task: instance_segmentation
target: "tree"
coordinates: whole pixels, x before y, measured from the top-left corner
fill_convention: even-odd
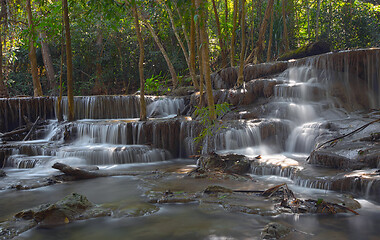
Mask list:
[[[36,53],[35,43],[34,39],[36,34],[35,27],[33,21],[31,6],[31,0],[27,0],[26,5],[27,12],[28,18],[28,24],[30,29],[29,46],[29,55],[31,66],[31,70],[33,82],[34,94],[35,97],[41,96],[43,95],[42,90],[41,84],[38,75],[38,69]]]
[[[45,69],[46,70],[46,74],[49,82],[49,85],[50,89],[54,90],[54,93],[56,88],[55,73],[52,59],[50,49],[47,42],[47,36],[45,32],[40,32],[41,46],[41,51]]]
[[[0,21],[2,22],[0,26],[0,97],[9,97],[9,94],[5,82],[4,84],[3,65],[3,46],[2,35],[3,29],[6,24],[5,23],[7,19],[6,4],[6,0],[1,0],[0,4],[1,8],[0,15]]]
[[[70,24],[68,12],[68,7],[67,0],[62,0],[63,10],[63,19],[65,27],[66,45],[66,53],[67,75],[67,88],[68,108],[69,112],[68,113],[68,121],[72,121],[75,119],[74,112],[74,108],[73,87],[73,78],[72,74],[73,74],[72,53],[71,43]]]
[[[226,50],[224,38],[222,34],[220,20],[219,21],[219,16],[216,5],[215,0],[212,0],[214,14],[215,18],[215,22],[217,30],[217,34],[221,51],[222,65],[221,67],[223,68],[227,66],[227,52]]]
[[[137,37],[139,48],[140,53],[139,58],[139,66],[140,86],[140,120],[142,121],[147,121],[146,104],[144,95],[145,89],[144,68],[144,48],[139,21],[139,18],[136,4],[137,5],[136,1],[132,1],[132,10],[134,21],[135,29]]]
[[[245,62],[245,0],[241,0],[241,41],[241,45],[240,60],[238,76],[237,83],[238,86],[242,85],[244,81],[244,74],[243,74]]]
[[[271,53],[273,38],[273,32],[274,16],[274,12],[272,9],[271,16],[271,20],[269,30],[269,37],[267,53],[267,57],[266,61],[269,62],[271,59]]]
[[[206,87],[206,89],[208,105],[210,113],[210,118],[212,121],[216,119],[216,115],[214,102],[211,81],[211,75],[209,51],[209,42],[207,30],[207,1],[205,0],[197,0],[198,6],[198,8],[200,12],[200,38],[202,46],[202,58]]]
[[[238,0],[234,0],[233,5],[233,26],[231,38],[230,56],[230,59],[231,67],[234,67],[235,63],[234,64],[235,50],[235,38],[237,26],[237,22],[238,4]]]
[[[251,60],[252,58],[252,62],[256,64],[256,63],[260,62],[261,58],[262,52],[265,46],[264,40],[265,38],[265,34],[268,22],[271,15],[271,13],[273,10],[274,0],[268,0],[268,4],[266,9],[264,18],[261,24],[259,34],[258,41],[257,39],[255,50],[254,48],[248,59]]]
[[[146,27],[147,27],[151,34],[153,38],[160,50],[168,66],[172,79],[173,83],[173,87],[176,88],[178,84],[177,74],[176,73],[173,65],[165,49],[159,39],[153,28],[149,22],[140,14],[139,15],[139,16],[142,21]]]

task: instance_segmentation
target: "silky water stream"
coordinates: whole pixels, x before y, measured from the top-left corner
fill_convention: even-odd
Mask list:
[[[301,198],[323,199],[327,201],[346,202],[352,201],[351,196],[331,190],[329,178],[345,171],[318,167],[308,164],[306,160],[316,143],[329,139],[333,134],[326,124],[333,124],[343,127],[347,123],[359,125],[367,121],[358,113],[348,113],[329,92],[326,85],[327,74],[306,65],[291,67],[276,78],[283,83],[274,86],[274,95],[267,104],[260,106],[261,115],[259,120],[235,120],[226,122],[226,126],[207,143],[218,153],[239,153],[255,159],[260,154],[261,158],[252,164],[251,181],[242,182],[227,180],[184,178],[185,172],[194,169],[196,162],[185,157],[196,153],[193,137],[196,124],[185,118],[172,118],[186,106],[182,98],[148,98],[148,112],[154,119],[145,124],[138,121],[138,98],[113,96],[76,98],[77,115],[82,119],[73,123],[59,124],[53,120],[47,129],[45,138],[21,143],[12,143],[14,147],[12,154],[4,163],[7,176],[0,181],[0,220],[4,221],[19,211],[37,206],[44,203],[53,203],[74,192],[84,195],[93,203],[113,205],[115,210],[111,216],[79,221],[53,228],[34,228],[18,236],[17,239],[260,239],[261,230],[270,222],[284,223],[294,229],[300,239],[379,239],[380,205],[361,197],[357,199],[361,206],[357,211],[361,215],[345,214],[328,215],[318,214],[249,214],[225,210],[221,205],[204,202],[194,202],[183,204],[155,204],[158,210],[135,217],[122,215],[119,209],[147,204],[146,192],[152,190],[157,191],[200,192],[210,185],[217,184],[234,189],[263,190],[284,182]],[[16,191],[9,186],[27,185],[59,172],[51,168],[54,162],[62,162],[72,166],[97,166],[103,170],[134,171],[157,173],[148,177],[136,176],[117,176],[69,182],[28,190]],[[269,199],[249,199],[250,205],[271,211],[273,204]],[[65,135],[70,132],[70,139]]]

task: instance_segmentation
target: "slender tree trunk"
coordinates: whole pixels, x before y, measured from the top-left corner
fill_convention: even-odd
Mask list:
[[[134,19],[135,29],[138,41],[140,53],[139,60],[139,66],[140,86],[140,120],[142,121],[146,121],[147,119],[146,107],[145,96],[145,87],[144,70],[143,66],[144,60],[144,48],[139,21],[139,20],[136,3],[135,2],[132,6],[132,10]]]
[[[317,7],[316,20],[316,24],[315,35],[316,41],[318,41],[319,33],[319,22],[320,8],[321,0],[317,0]]]
[[[229,15],[228,6],[228,0],[225,0],[225,22],[227,26],[228,20],[228,13]]]
[[[287,26],[286,22],[287,24],[286,18],[287,20],[286,11],[287,0],[282,0],[282,9],[283,27],[283,36],[284,46],[285,52],[289,51],[289,40]]]
[[[26,4],[26,8],[28,17],[28,24],[31,30],[30,34],[29,43],[29,55],[31,66],[31,70],[33,82],[34,94],[35,97],[41,96],[43,95],[40,81],[38,77],[38,68],[36,54],[36,50],[34,44],[34,40],[35,30],[33,21],[32,17],[31,4],[30,0],[27,0]]]
[[[227,65],[227,54],[225,48],[224,40],[222,35],[220,22],[219,19],[219,15],[217,10],[217,6],[216,5],[215,0],[212,0],[214,14],[215,16],[215,21],[217,29],[217,32],[219,43],[221,50],[222,64],[222,68],[226,67]]]
[[[4,82],[3,67],[3,56],[2,47],[3,49],[2,42],[2,29],[0,29],[0,98],[7,97],[9,97],[8,91],[6,86]]]
[[[274,12],[272,9],[271,15],[271,19],[269,31],[269,37],[267,53],[267,60],[265,61],[270,62],[271,60],[271,52],[273,37],[273,33],[274,17]]]
[[[306,0],[307,14],[307,29],[308,39],[310,39],[310,9],[308,0]]]
[[[196,77],[195,67],[196,59],[195,43],[196,33],[194,17],[196,15],[194,14],[195,8],[195,0],[191,0],[191,10],[190,29],[190,47],[189,51],[190,69],[190,73],[194,87],[198,90],[199,89],[199,85],[197,80]]]
[[[261,58],[262,52],[265,47],[264,38],[265,40],[265,34],[267,26],[271,13],[273,10],[273,8],[274,0],[268,0],[268,4],[265,13],[265,15],[260,27],[259,35],[258,39],[256,43],[256,47],[248,58],[249,59],[253,58],[252,62],[256,64],[257,63],[261,60]]]
[[[205,76],[206,90],[209,110],[210,112],[210,116],[211,120],[215,120],[216,119],[216,115],[214,102],[211,81],[211,73],[209,57],[209,42],[207,30],[207,8],[205,5],[207,4],[206,0],[197,0],[200,4],[202,10],[201,11],[200,37],[202,45],[203,59],[203,65]]]
[[[6,24],[5,23],[7,20],[6,3],[7,5],[6,0],[1,0],[1,4],[0,21],[2,22],[0,25],[0,97],[9,97],[9,95],[8,90],[4,81],[3,66],[3,40],[2,42],[3,26],[5,29]]]
[[[47,43],[47,37],[45,33],[43,32],[40,33],[41,43],[42,56],[46,73],[49,83],[50,86],[49,86],[52,91],[53,89],[53,94],[56,93],[56,88],[55,73],[51,56],[50,49]]]
[[[61,46],[61,50],[60,69],[59,88],[59,93],[57,105],[57,118],[59,122],[63,121],[62,100],[63,94],[63,72],[64,58],[65,50],[64,41],[65,43],[64,28],[63,30],[64,23],[62,19],[62,27]]]
[[[143,16],[139,15],[141,20],[151,33],[152,37],[153,37],[155,42],[159,48],[168,66],[172,79],[173,83],[173,87],[176,88],[178,84],[177,74],[176,73],[173,65],[169,58],[165,49],[161,43],[158,37],[153,28],[146,19],[143,18]]]
[[[66,44],[66,54],[67,76],[67,88],[68,108],[69,112],[68,113],[68,121],[73,121],[75,120],[74,109],[74,105],[73,84],[73,72],[72,57],[71,38],[70,29],[70,25],[68,11],[68,7],[67,0],[62,0],[63,6],[63,16],[65,28]]]
[[[233,26],[231,38],[231,45],[230,50],[231,54],[230,55],[230,59],[231,67],[234,67],[235,63],[234,61],[235,49],[235,38],[237,25],[237,21],[238,5],[238,0],[234,0],[233,5]]]
[[[184,37],[188,47],[190,46],[190,42],[186,29],[183,19],[182,15],[175,1],[173,1],[173,4],[177,13],[179,17],[183,33]]]
[[[103,90],[102,77],[102,64],[101,64],[103,53],[103,34],[100,26],[98,24],[97,28],[96,49],[97,49],[96,66],[96,76],[94,86],[92,92],[93,94],[97,95],[102,94],[104,89]]]
[[[204,103],[203,101],[204,83],[204,77],[203,58],[203,51],[201,51],[201,46],[202,46],[201,42],[200,33],[200,21],[199,17],[198,20],[196,23],[196,29],[197,47],[198,60],[199,68],[199,74],[200,78],[199,82],[200,88],[200,99],[199,106],[202,107],[203,107]],[[197,7],[195,8],[199,9],[199,2],[197,2]],[[198,9],[197,15],[199,16],[199,11]]]
[[[238,77],[237,81],[237,85],[239,86],[243,84],[244,80],[244,76],[243,71],[244,73],[245,57],[245,43],[246,45],[245,38],[245,0],[241,0],[241,36],[241,44],[240,61]]]

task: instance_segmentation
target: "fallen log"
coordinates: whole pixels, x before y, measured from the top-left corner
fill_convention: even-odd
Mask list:
[[[28,133],[24,138],[23,141],[27,141],[29,138],[34,129],[35,129],[38,122],[40,118],[39,115],[38,117],[34,123],[33,124]]]
[[[70,166],[62,163],[57,162],[51,167],[58,170],[59,170],[65,174],[65,175],[73,177],[72,180],[89,179],[101,177],[118,176],[134,176],[148,174],[152,174],[152,172],[120,172],[108,171],[94,170],[96,171],[89,170],[73,167]]]

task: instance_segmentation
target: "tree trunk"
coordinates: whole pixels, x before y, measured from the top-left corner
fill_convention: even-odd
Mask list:
[[[307,29],[308,39],[310,39],[310,9],[309,5],[308,0],[306,0],[307,14]]]
[[[273,8],[274,0],[268,0],[268,4],[266,9],[264,18],[261,24],[259,33],[259,37],[256,43],[256,47],[248,58],[249,60],[252,59],[254,59],[251,61],[255,64],[258,63],[261,59],[262,52],[265,47],[264,38],[265,40],[265,34],[267,26],[271,13],[273,10]]]
[[[176,73],[173,65],[169,58],[165,49],[161,43],[158,37],[153,28],[149,23],[143,16],[139,15],[141,19],[144,24],[148,29],[150,31],[153,38],[160,50],[166,62],[170,72],[173,82],[173,87],[176,88],[178,84],[177,74]]]
[[[183,19],[182,15],[175,1],[173,1],[173,4],[177,13],[179,17],[183,33],[184,37],[188,47],[190,46],[190,42],[186,29]]]
[[[231,67],[234,67],[235,63],[234,64],[235,46],[235,37],[237,25],[237,21],[238,5],[238,0],[234,0],[233,5],[233,26],[231,38],[231,45],[230,50],[231,54],[230,55],[230,59]]]
[[[9,96],[8,90],[4,81],[3,68],[3,42],[2,40],[3,26],[5,27],[6,26],[5,22],[7,21],[6,2],[6,0],[1,0],[1,7],[0,18],[0,22],[2,22],[0,26],[0,98],[6,97],[10,97]]]
[[[321,0],[317,0],[317,7],[316,20],[316,24],[315,35],[316,41],[318,41],[319,33],[319,22],[320,8]]]
[[[139,66],[140,86],[140,120],[142,121],[146,121],[147,119],[146,107],[145,96],[145,87],[144,70],[143,66],[144,60],[144,48],[139,21],[136,3],[135,2],[132,6],[132,10],[134,19],[135,29],[138,41],[140,53],[139,60]]]
[[[206,89],[208,104],[209,111],[210,113],[209,115],[212,121],[216,119],[216,115],[214,102],[211,81],[211,72],[209,58],[209,42],[207,30],[207,8],[202,7],[201,14],[200,37],[202,45],[203,59],[203,65],[205,76]],[[197,0],[200,4],[198,5],[202,6],[206,5],[206,0]]]
[[[284,46],[285,52],[289,51],[289,42],[287,26],[286,22],[287,17],[286,16],[286,10],[287,0],[283,0],[282,3],[282,10],[283,26],[283,36]]]
[[[194,14],[195,8],[195,0],[192,0],[191,3],[191,10],[190,29],[190,46],[189,53],[190,67],[190,73],[194,87],[195,87],[195,89],[199,90],[199,86],[198,82],[196,78],[195,65],[196,62],[195,57],[196,59],[195,43],[196,33],[194,17],[196,15]]]
[[[62,18],[62,27],[61,46],[61,50],[60,69],[59,88],[59,93],[57,105],[57,118],[59,122],[63,121],[62,101],[63,93],[63,72],[64,58],[65,48],[64,44],[65,40],[64,29],[64,23]]]
[[[217,32],[219,43],[221,49],[222,65],[221,67],[224,68],[227,66],[227,53],[225,47],[224,40],[222,35],[220,22],[219,20],[219,16],[216,5],[215,0],[212,0],[214,14],[215,16],[216,28],[217,26]]]
[[[199,106],[202,107],[204,106],[203,101],[204,83],[204,77],[203,58],[203,51],[201,51],[201,47],[200,30],[200,19],[198,18],[198,20],[196,23],[196,29],[197,47],[198,58],[199,70],[199,74],[200,78],[199,82],[200,88],[200,99]],[[198,9],[199,7],[199,3],[197,2],[196,8]],[[199,12],[198,10],[197,14],[199,17]]]
[[[241,26],[241,45],[240,60],[238,76],[237,82],[237,86],[241,86],[243,84],[244,80],[244,74],[243,74],[245,62],[245,14],[245,0],[242,0],[241,3]]]
[[[56,93],[56,88],[55,73],[51,56],[50,49],[47,43],[47,37],[45,33],[43,32],[40,33],[41,43],[41,49],[44,65],[46,72],[47,77],[49,82],[49,88],[52,90],[53,94]]]
[[[29,48],[29,56],[31,65],[32,81],[33,79],[34,96],[36,97],[41,96],[43,95],[40,81],[38,77],[38,68],[36,54],[36,50],[34,44],[35,30],[33,21],[32,17],[31,4],[30,0],[27,0],[26,4],[26,8],[28,17],[28,25],[30,29]]]
[[[71,38],[70,29],[70,25],[68,11],[68,7],[67,0],[62,0],[63,6],[63,16],[65,28],[66,44],[66,53],[67,75],[67,88],[68,108],[69,112],[68,113],[68,121],[73,121],[75,120],[74,111],[74,107],[73,86],[73,72],[72,57]]]
[[[274,17],[274,11],[272,11],[271,14],[271,20],[270,24],[269,33],[270,34],[269,37],[267,53],[267,60],[265,61],[270,62],[271,60],[271,52],[273,37],[273,33]]]
[[[97,26],[97,30],[96,47],[97,51],[96,64],[96,76],[94,86],[92,92],[93,94],[98,95],[103,94],[103,90],[104,90],[101,82],[102,80],[102,67],[101,63],[103,54],[103,36],[102,31],[100,26]]]

